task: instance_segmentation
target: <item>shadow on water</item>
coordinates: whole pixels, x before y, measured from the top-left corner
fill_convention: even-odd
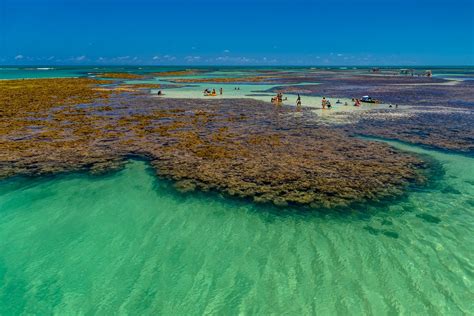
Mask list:
[[[145,162],[147,165],[146,172],[155,178],[155,188],[161,190],[166,190],[171,194],[186,198],[207,198],[212,197],[216,199],[223,200],[237,207],[247,206],[252,205],[256,211],[271,214],[278,216],[295,216],[303,218],[315,216],[321,216],[326,217],[329,215],[352,216],[359,213],[362,218],[367,216],[366,208],[374,208],[383,209],[383,205],[390,205],[404,200],[411,191],[422,191],[426,190],[439,189],[439,187],[436,183],[445,175],[441,165],[437,164],[433,161],[428,170],[427,176],[431,180],[421,186],[414,183],[410,183],[406,190],[406,193],[401,196],[385,198],[379,201],[373,201],[355,202],[348,206],[327,208],[323,207],[313,208],[305,206],[291,205],[282,207],[274,205],[270,203],[255,203],[249,198],[242,198],[232,196],[215,191],[204,192],[200,191],[188,192],[181,192],[174,187],[174,181],[158,177],[153,167],[149,164],[150,159],[140,155],[128,155],[124,157],[124,163],[117,168],[98,173],[91,173],[88,167],[69,172],[28,176],[23,175],[11,177],[0,181],[0,194],[8,191],[25,189],[36,186],[59,179],[76,178],[87,178],[88,181],[101,181],[108,178],[112,178],[126,167],[128,163],[135,161]],[[443,190],[449,190],[448,187]]]
[[[313,208],[306,206],[279,206],[269,203],[256,203],[250,198],[241,198],[214,191],[204,192],[200,191],[186,192],[181,192],[175,188],[171,180],[155,178],[155,189],[168,194],[178,200],[194,199],[204,201],[211,201],[225,204],[226,208],[229,212],[239,209],[245,209],[248,214],[257,216],[268,223],[289,219],[299,221],[312,221],[316,220],[369,223],[375,219],[381,228],[375,228],[367,224],[362,228],[372,235],[381,235],[395,239],[399,237],[399,233],[394,230],[393,221],[387,217],[394,217],[401,216],[407,213],[412,213],[413,209],[407,208],[402,206],[409,203],[409,197],[412,192],[428,192],[439,188],[438,184],[445,174],[442,166],[438,163],[433,163],[429,171],[427,184],[420,185],[413,183],[409,184],[401,196],[387,197],[378,201],[366,201],[353,203],[348,206],[328,208],[323,207]],[[441,220],[431,215],[422,214],[417,218],[438,224]],[[155,177],[156,174],[152,167],[148,166],[147,171]],[[400,206],[394,210],[393,206]]]
[[[352,203],[348,206],[328,208],[324,207],[312,208],[307,206],[291,205],[283,207],[277,206],[270,203],[263,204],[253,202],[252,198],[242,198],[232,196],[215,191],[204,192],[200,191],[186,192],[181,192],[174,187],[174,181],[161,178],[157,175],[148,158],[140,155],[129,155],[124,158],[124,163],[120,165],[118,169],[110,170],[100,174],[91,174],[87,169],[68,173],[31,177],[19,176],[0,181],[0,194],[14,190],[21,190],[40,185],[52,180],[85,178],[89,181],[100,181],[111,178],[126,168],[127,164],[137,161],[146,162],[145,170],[154,180],[153,184],[155,192],[166,195],[180,202],[184,202],[188,199],[221,203],[225,203],[225,208],[231,212],[238,209],[245,209],[248,214],[258,216],[263,220],[269,223],[287,218],[300,221],[324,220],[351,221],[369,223],[374,216],[381,218],[392,216],[401,216],[408,212],[413,212],[413,209],[402,207],[407,203],[411,193],[416,192],[448,191],[452,193],[457,190],[453,188],[443,187],[442,180],[446,176],[442,164],[426,154],[415,154],[427,163],[427,168],[423,170],[427,180],[424,184],[409,183],[400,196],[386,197],[377,201],[373,200]],[[371,235],[382,235],[392,238],[398,238],[399,234],[393,230],[392,223],[389,219],[382,219],[379,224],[380,228],[375,228],[367,224],[364,228]],[[441,220],[435,216],[427,214],[417,214],[416,217],[428,223],[438,224]]]

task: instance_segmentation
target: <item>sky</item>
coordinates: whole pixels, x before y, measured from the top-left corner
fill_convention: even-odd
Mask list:
[[[117,0],[0,0],[0,64],[7,65],[342,65],[474,65],[474,0],[240,0]]]

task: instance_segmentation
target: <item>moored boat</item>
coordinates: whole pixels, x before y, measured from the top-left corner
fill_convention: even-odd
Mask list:
[[[380,103],[380,101],[369,96],[363,96],[360,100],[361,102],[368,103]]]

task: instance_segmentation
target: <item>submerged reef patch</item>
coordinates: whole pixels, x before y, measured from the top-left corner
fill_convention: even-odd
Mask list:
[[[470,110],[462,108],[446,108],[418,106],[419,107],[401,107],[397,109],[389,110],[372,110],[371,113],[355,114],[348,120],[350,123],[342,127],[346,131],[358,134],[399,140],[415,144],[420,144],[439,149],[448,150],[470,154],[474,154],[474,112]]]

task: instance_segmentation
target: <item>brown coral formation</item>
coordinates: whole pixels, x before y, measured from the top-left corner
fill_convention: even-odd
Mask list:
[[[105,78],[122,79],[141,79],[146,78],[144,77],[146,76],[137,74],[129,73],[99,73],[98,72],[97,77]]]
[[[174,79],[171,81],[178,83],[247,83],[264,82],[268,81],[272,79],[272,77],[262,76],[253,76],[251,77],[244,77],[222,78],[186,78]]]
[[[151,73],[151,75],[156,76],[162,77],[173,76],[180,76],[193,75],[199,73],[197,70],[186,69],[188,70],[170,71],[168,71]]]
[[[158,175],[176,181],[176,186],[182,190],[215,190],[239,197],[251,198],[257,202],[271,202],[278,205],[294,204],[331,207],[400,194],[409,182],[423,180],[417,168],[423,166],[423,162],[411,156],[397,152],[386,145],[349,138],[345,133],[318,125],[305,109],[296,116],[291,108],[278,107],[262,102],[247,100],[178,100],[154,99],[144,96],[97,91],[90,79],[66,79],[84,87],[76,91],[80,96],[62,93],[68,82],[55,82],[62,79],[37,80],[36,88],[29,88],[25,96],[23,85],[29,86],[35,81],[15,81],[0,84],[2,118],[0,122],[0,178],[19,174],[34,175],[84,169],[99,172],[119,167],[130,154],[149,158]],[[12,102],[15,96],[20,96],[20,101]]]
[[[22,113],[35,112],[39,112],[58,105],[71,105],[91,103],[98,99],[108,98],[112,92],[98,88],[98,84],[104,84],[110,82],[84,78],[64,78],[62,79],[35,79],[13,80],[4,80],[0,81],[0,118],[5,121]]]

